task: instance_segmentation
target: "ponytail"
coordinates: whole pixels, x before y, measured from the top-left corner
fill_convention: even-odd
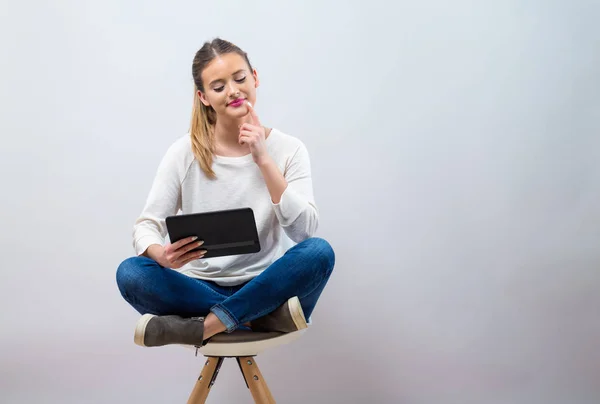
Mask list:
[[[214,109],[203,104],[198,93],[198,88],[194,84],[194,99],[192,115],[190,127],[190,133],[192,148],[195,157],[204,173],[211,179],[217,178],[212,168],[214,145],[214,132],[213,127],[216,122],[216,118]]]

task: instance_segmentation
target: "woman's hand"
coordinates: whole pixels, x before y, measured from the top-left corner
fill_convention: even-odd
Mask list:
[[[196,248],[197,248],[203,244],[203,241],[196,241],[196,237],[189,237],[167,245],[164,247],[156,244],[149,247],[148,252],[149,257],[155,260],[160,265],[165,268],[178,269],[190,262],[201,258],[206,254],[207,250],[191,251]]]
[[[265,130],[261,124],[259,119],[251,104],[248,101],[246,104],[249,110],[250,123],[245,123],[240,126],[239,143],[248,145],[252,154],[254,162],[259,166],[268,161],[269,157],[266,147],[265,142],[266,135]]]

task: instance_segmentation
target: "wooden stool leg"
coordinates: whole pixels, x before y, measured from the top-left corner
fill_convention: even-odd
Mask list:
[[[187,404],[204,404],[208,396],[210,389],[215,382],[218,373],[224,358],[210,357],[206,361],[201,373],[187,402]]]
[[[248,387],[254,399],[255,403],[260,404],[276,404],[276,403],[263,377],[257,364],[253,357],[238,357],[237,360]]]

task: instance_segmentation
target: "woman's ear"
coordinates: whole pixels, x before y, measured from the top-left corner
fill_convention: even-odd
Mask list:
[[[210,105],[209,101],[206,98],[203,93],[199,90],[198,91],[198,95],[201,101],[205,106],[209,107]]]
[[[255,83],[255,88],[258,88],[260,84],[258,77],[258,74],[256,69],[253,69],[253,75]]]

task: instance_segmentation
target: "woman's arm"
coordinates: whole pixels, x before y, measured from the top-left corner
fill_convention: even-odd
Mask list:
[[[271,196],[273,208],[280,224],[289,238],[296,242],[300,242],[314,235],[318,227],[318,213],[314,198],[309,155],[305,146],[301,143],[285,169],[285,176],[281,174],[274,162],[268,163],[261,169]]]
[[[286,180],[277,166],[273,159],[270,156],[257,164],[262,174],[271,197],[271,201],[275,204],[280,203],[281,197],[288,185]]]
[[[144,207],[133,228],[133,245],[136,255],[143,255],[156,260],[161,251],[164,244],[167,231],[165,223],[165,217],[176,214],[181,206],[181,186],[178,173],[181,157],[172,146],[164,156],[158,168]]]
[[[251,123],[245,123],[240,126],[239,143],[248,145],[255,162],[260,169],[270,194],[273,207],[280,224],[290,239],[296,242],[300,242],[314,235],[318,226],[318,214],[314,200],[309,156],[306,147],[300,142],[294,154],[287,164],[283,175],[267,151],[265,143],[266,136],[265,129],[262,125],[251,104],[248,103],[249,112]]]

